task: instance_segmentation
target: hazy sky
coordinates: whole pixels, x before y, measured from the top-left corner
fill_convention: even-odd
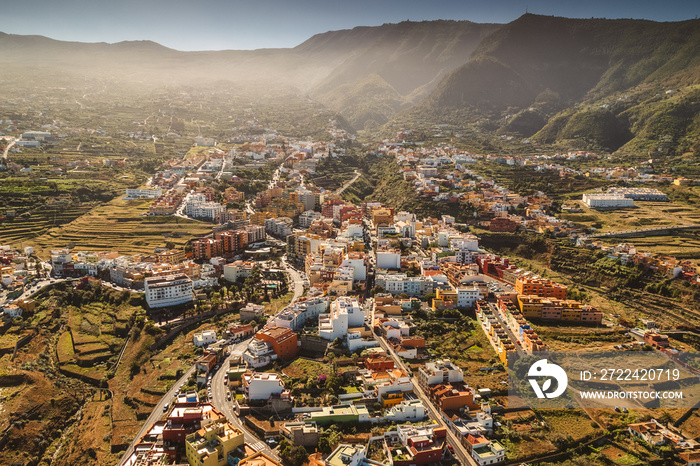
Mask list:
[[[532,13],[570,17],[641,18],[659,21],[674,21],[695,18],[700,12],[700,2],[693,0],[350,0],[343,1],[335,0],[0,0],[0,31],[17,34],[38,34],[61,40],[88,42],[116,42],[124,40],[152,40],[178,50],[252,49],[270,47],[293,47],[317,33],[364,25],[371,26],[408,20],[454,19],[481,22],[507,23],[522,15],[526,9]]]

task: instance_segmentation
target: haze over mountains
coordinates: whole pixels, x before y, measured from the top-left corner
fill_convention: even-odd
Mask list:
[[[699,151],[700,131],[700,20],[666,23],[637,20],[569,19],[527,14],[506,25],[480,24],[463,21],[406,22],[317,34],[293,49],[268,49],[249,51],[179,52],[149,41],[89,44],[57,41],[38,36],[0,35],[0,65],[6,70],[28,67],[45,72],[48,80],[53,72],[153,86],[170,86],[212,83],[260,90],[285,88],[310,98],[342,114],[357,130],[408,121],[478,124],[484,131],[553,144],[574,141],[613,151],[676,154]]]

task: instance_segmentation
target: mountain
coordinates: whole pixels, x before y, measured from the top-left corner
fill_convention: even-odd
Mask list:
[[[550,143],[582,142],[612,151],[658,150],[659,144],[676,152],[689,150],[693,145],[688,136],[696,129],[698,104],[697,86],[700,82],[700,20],[666,23],[637,20],[573,19],[527,14],[497,30],[482,40],[469,61],[443,78],[430,96],[413,111],[437,115],[472,112],[472,117],[490,118],[502,132],[531,137],[536,141]]]
[[[259,96],[292,96],[299,102],[317,102],[342,115],[356,129],[374,129],[387,122],[385,130],[424,124],[450,123],[475,129],[483,140],[506,134],[529,139],[534,142],[646,156],[653,154],[673,156],[700,152],[700,20],[664,23],[641,20],[573,19],[527,14],[506,25],[478,24],[466,21],[404,22],[317,34],[294,48],[233,51],[180,52],[149,41],[133,41],[114,44],[63,42],[39,36],[0,35],[0,68],[22,86],[21,73],[32,73],[29,85],[55,86],[54,76],[79,84],[96,78],[105,89],[111,84],[129,84],[136,88],[184,87],[242,92],[253,101]]]
[[[349,57],[340,64],[319,84],[310,90],[310,95],[331,108],[340,111],[358,128],[383,124],[394,112],[413,104],[428,94],[445,74],[466,62],[483,38],[501,26],[493,24],[479,24],[466,21],[434,21],[416,22],[407,21],[396,24],[386,24],[379,27],[360,27],[345,31],[338,31],[317,35],[297,47],[295,51],[306,54],[312,51],[316,53],[348,53]]]
[[[381,124],[398,111],[418,101],[435,87],[440,78],[466,61],[482,39],[500,26],[489,24],[478,24],[465,21],[439,21],[389,23],[376,27],[363,27],[317,34],[293,49],[266,49],[247,51],[180,52],[149,41],[122,42],[117,44],[64,42],[40,36],[21,36],[0,33],[0,64],[7,67],[21,65],[111,79],[160,85],[189,85],[217,81],[226,81],[239,86],[292,87],[331,108],[342,112],[356,128]]]

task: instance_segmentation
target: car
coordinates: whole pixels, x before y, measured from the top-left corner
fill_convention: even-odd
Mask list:
[[[454,449],[452,445],[448,445],[448,449],[451,454],[454,455]]]
[[[169,403],[166,403],[163,408],[163,412],[167,412],[169,407]]]

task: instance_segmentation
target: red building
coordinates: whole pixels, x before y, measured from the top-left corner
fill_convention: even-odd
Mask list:
[[[647,332],[644,336],[644,341],[651,346],[658,349],[666,348],[670,347],[669,340],[668,342],[668,337],[669,336],[654,332]]]
[[[403,446],[391,451],[396,451],[401,450],[402,455],[392,458],[394,466],[401,466],[424,465],[441,462],[446,444],[447,430],[443,427],[431,426],[422,426],[402,425],[398,427],[398,437]]]
[[[213,257],[217,257],[222,255],[222,240],[210,238],[201,238],[193,241],[191,244],[194,258],[198,260],[207,260]]]
[[[187,435],[200,429],[203,425],[207,425],[221,419],[225,420],[225,416],[217,410],[209,403],[183,403],[177,402],[168,417],[162,432],[163,446],[171,460],[175,460],[185,453],[185,439]]]

